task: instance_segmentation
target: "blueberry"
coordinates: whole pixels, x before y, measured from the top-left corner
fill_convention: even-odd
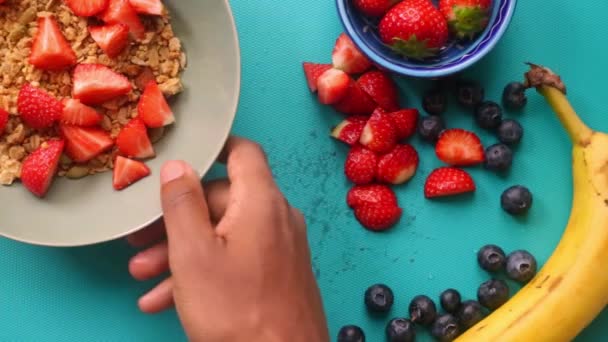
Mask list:
[[[432,325],[431,329],[431,333],[433,337],[437,340],[441,342],[446,342],[453,341],[460,333],[460,329],[456,318],[450,314],[446,314],[438,317]]]
[[[421,138],[430,143],[435,143],[438,139],[440,134],[445,128],[445,124],[442,118],[438,116],[428,116],[421,119],[418,126],[418,131]]]
[[[518,282],[522,283],[526,283],[530,281],[536,274],[537,270],[537,262],[534,256],[528,252],[523,250],[515,251],[508,255],[507,260],[506,272],[509,278]]]
[[[469,81],[461,81],[457,84],[455,92],[458,102],[462,105],[468,108],[474,108],[480,103],[484,100],[485,94],[484,90],[478,83]]]
[[[456,316],[462,329],[466,330],[472,327],[483,319],[485,315],[483,307],[478,302],[473,300],[469,300],[462,303],[458,311]]]
[[[511,167],[513,159],[513,152],[507,145],[500,143],[488,147],[485,152],[485,156],[484,167],[489,170],[496,171],[506,171]]]
[[[522,126],[517,121],[508,119],[510,120],[504,120],[498,128],[498,139],[502,142],[509,145],[513,145],[518,144],[521,140],[523,136],[524,131]]]
[[[501,205],[504,210],[508,213],[512,215],[522,215],[528,212],[532,205],[533,201],[533,197],[530,191],[525,187],[518,185],[506,189],[501,196]]]
[[[414,326],[410,320],[403,318],[394,318],[387,324],[385,332],[386,332],[386,337],[388,342],[411,342],[415,341],[415,337],[416,335]]]
[[[337,341],[340,342],[365,342],[365,335],[363,331],[360,327],[353,325],[348,325],[341,328],[338,334]]]
[[[446,312],[451,313],[455,313],[458,309],[461,303],[461,295],[457,290],[453,289],[448,289],[441,293],[440,298],[440,303],[442,307]]]
[[[422,105],[424,110],[431,115],[439,115],[443,113],[447,110],[447,103],[448,99],[445,93],[439,89],[433,89],[426,92],[423,97],[423,101]]]
[[[484,129],[493,131],[497,129],[500,125],[502,121],[502,110],[500,106],[496,103],[491,101],[486,101],[479,104],[475,109],[475,120],[478,125],[479,126]]]
[[[428,296],[420,295],[414,298],[411,302],[409,306],[409,310],[411,321],[418,324],[425,325],[430,325],[435,319],[437,315],[437,311],[435,303]]]
[[[478,251],[477,256],[477,261],[481,268],[489,272],[498,272],[504,270],[506,262],[506,257],[504,251],[499,247],[495,245],[490,244],[483,247]]]
[[[501,306],[508,301],[510,295],[508,286],[506,282],[502,280],[492,279],[481,284],[478,289],[477,293],[477,297],[480,304],[485,307],[491,310],[495,310]]]
[[[525,93],[526,89],[525,85],[519,82],[512,82],[507,85],[504,89],[503,94],[503,102],[505,106],[509,109],[516,110],[523,108],[527,103],[527,98]]]
[[[365,293],[365,303],[369,311],[376,312],[386,312],[390,310],[393,304],[394,300],[394,296],[392,290],[388,286],[381,284],[377,284],[368,288]]]

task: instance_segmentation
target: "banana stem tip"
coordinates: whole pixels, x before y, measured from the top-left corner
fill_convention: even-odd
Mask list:
[[[525,75],[525,80],[524,84],[529,88],[534,88],[538,89],[542,87],[549,87],[557,89],[565,95],[567,91],[566,87],[560,76],[556,74],[551,70],[549,68],[532,63],[525,63],[530,66],[530,70]]]

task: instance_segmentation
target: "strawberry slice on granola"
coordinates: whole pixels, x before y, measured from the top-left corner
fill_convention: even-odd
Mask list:
[[[56,21],[50,16],[47,16],[38,18],[38,31],[33,41],[29,61],[31,64],[40,69],[53,71],[66,69],[76,64],[77,58],[72,48],[63,35]]]
[[[0,136],[2,136],[8,123],[9,119],[9,113],[5,110],[1,108],[0,109]]]
[[[163,9],[164,8],[161,0],[128,0],[135,11],[141,14],[158,16],[162,15]]]
[[[66,125],[61,125],[60,128],[61,133],[66,142],[66,154],[74,161],[78,163],[88,162],[102,153],[110,149],[114,144],[113,140],[107,132],[102,129],[89,127],[81,127]]]
[[[132,35],[137,39],[141,40],[145,38],[145,28],[138,15],[129,2],[129,0],[110,0],[108,7],[101,15],[101,19],[106,23],[110,24],[121,23],[126,24],[129,28]]]
[[[150,81],[146,86],[138,104],[138,114],[148,128],[160,128],[171,124],[175,122],[175,118],[163,94],[155,81]]]
[[[27,126],[36,129],[43,129],[51,127],[61,116],[62,112],[62,103],[50,94],[43,90],[27,83],[22,86],[19,92],[17,102],[17,109],[22,120]]]
[[[51,140],[41,144],[39,148],[33,152],[23,161],[21,173],[21,181],[26,188],[35,195],[39,197],[44,197],[51,185],[57,170],[61,155],[64,149],[64,141],[60,140]]]
[[[126,124],[119,133],[116,140],[116,144],[120,153],[121,154],[128,157],[140,159],[150,158],[155,156],[155,152],[148,136],[147,129],[143,121],[139,118],[135,118]]]
[[[99,124],[103,117],[95,109],[90,107],[83,104],[77,99],[66,99],[62,100],[63,110],[60,122],[70,125],[83,126],[85,127],[90,126],[95,126]]]
[[[108,6],[109,0],[65,0],[68,7],[77,15],[83,17],[87,17],[96,15],[100,13],[105,10]]]
[[[113,99],[120,96],[128,94],[132,89],[132,85],[126,77],[117,73],[105,66],[100,64],[80,64],[74,69],[73,80],[73,97],[88,105],[97,105]]]
[[[100,26],[95,26],[89,27],[89,31],[93,39],[99,46],[110,58],[114,58],[121,54],[127,46],[129,42],[129,28],[127,25],[120,23],[110,24]]]
[[[117,190],[122,190],[147,176],[151,173],[149,168],[142,162],[126,158],[118,155],[114,163],[113,178],[113,187]]]

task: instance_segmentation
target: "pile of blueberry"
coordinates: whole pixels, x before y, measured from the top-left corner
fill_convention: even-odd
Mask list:
[[[444,342],[452,341],[464,332],[482,320],[488,313],[497,309],[509,300],[510,292],[507,282],[501,279],[492,278],[479,286],[477,292],[477,300],[463,300],[461,295],[456,289],[448,289],[442,292],[439,297],[439,303],[444,312],[440,312],[432,299],[425,295],[419,295],[413,298],[409,305],[409,318],[394,318],[389,321],[385,329],[386,341],[391,342],[411,342],[416,340],[416,325],[429,329],[430,333],[437,341]],[[523,250],[518,250],[506,255],[503,249],[495,245],[486,245],[478,251],[477,260],[480,267],[486,271],[495,274],[504,272],[508,278],[522,284],[529,282],[537,273],[537,262],[533,255]],[[373,314],[387,314],[391,309],[394,302],[394,295],[392,290],[384,284],[375,284],[365,291],[364,299],[367,310]],[[365,342],[365,334],[360,327],[353,325],[348,325],[341,328],[338,334],[337,342]]]
[[[440,116],[448,110],[448,97],[446,88],[453,88],[457,103],[473,112],[475,121],[478,126],[495,134],[499,142],[486,148],[484,167],[490,171],[499,172],[504,172],[510,169],[513,162],[514,154],[512,147],[520,143],[523,137],[524,129],[518,121],[511,119],[504,119],[501,105],[493,101],[485,100],[485,89],[477,82],[465,80],[459,80],[452,86],[438,85],[424,94],[421,107],[430,115],[419,120],[418,132],[423,140],[434,143],[446,128],[445,120]],[[506,190],[501,197],[501,206],[508,213],[512,215],[522,215],[528,212],[532,204],[532,194],[525,186],[517,185]],[[527,103],[526,90],[525,85],[519,82],[511,82],[504,89],[502,98],[503,106],[508,109],[516,111],[524,108]]]

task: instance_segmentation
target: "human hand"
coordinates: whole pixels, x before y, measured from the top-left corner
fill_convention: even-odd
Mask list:
[[[230,138],[219,161],[227,162],[228,180],[216,181],[201,187],[199,178],[189,165],[183,162],[175,161],[165,164],[161,173],[162,188],[161,193],[165,227],[162,223],[130,236],[128,240],[133,246],[142,247],[155,244],[133,257],[129,266],[130,272],[137,280],[148,280],[170,271],[170,276],[138,300],[140,309],[148,313],[155,313],[175,305],[186,333],[191,341],[268,341],[329,341],[327,327],[320,295],[312,270],[304,218],[298,211],[290,206],[275,183],[263,152],[256,144],[240,138]]]

